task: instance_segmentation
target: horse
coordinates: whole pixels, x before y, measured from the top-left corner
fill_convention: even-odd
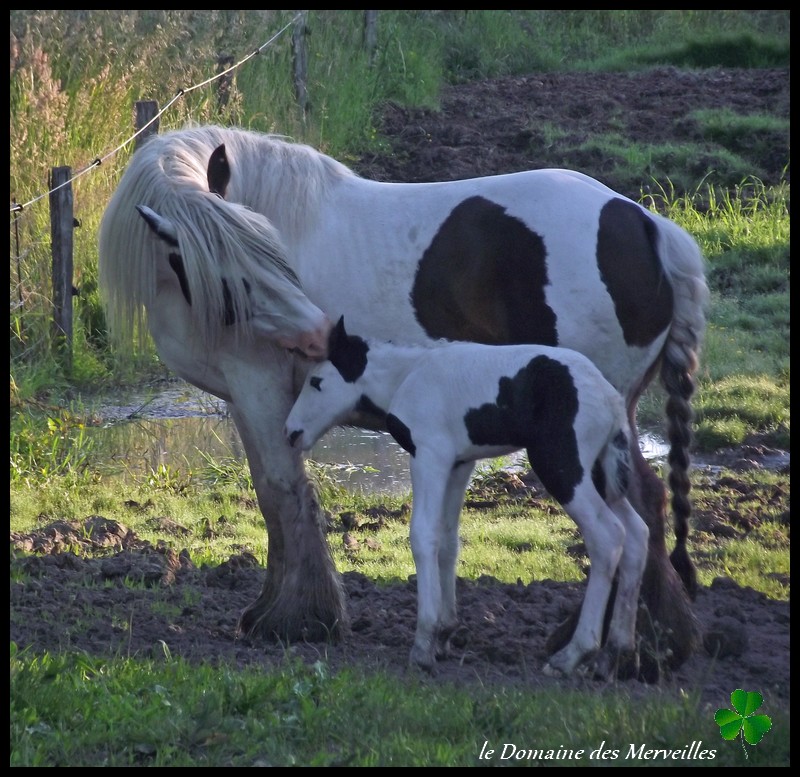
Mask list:
[[[637,628],[674,667],[691,654],[700,632],[690,603],[695,573],[686,548],[689,523],[691,407],[708,297],[703,257],[692,237],[676,224],[575,170],[545,169],[434,183],[393,183],[370,180],[315,148],[274,135],[204,124],[149,137],[133,155],[103,214],[99,231],[99,279],[109,330],[120,348],[151,335],[162,361],[180,377],[226,401],[244,446],[268,535],[265,583],[259,597],[241,612],[238,631],[251,639],[341,639],[350,631],[342,585],[326,542],[321,508],[305,471],[301,452],[287,443],[283,424],[309,368],[324,356],[331,324],[346,312],[350,327],[382,340],[415,345],[442,339],[498,345],[530,343],[570,348],[588,356],[625,399],[631,431],[631,502],[649,527],[648,561],[641,588],[648,615]],[[670,556],[665,535],[668,489],[640,451],[636,421],[638,399],[658,373],[665,388],[669,474],[676,541]],[[553,634],[553,649],[568,641],[575,619]],[[364,425],[375,419],[355,417],[350,421]]]
[[[465,493],[477,460],[502,456],[525,448],[531,467],[547,490],[577,524],[585,540],[592,568],[576,627],[569,643],[549,658],[543,670],[548,675],[570,674],[589,662],[592,674],[601,678],[639,673],[635,628],[641,580],[646,563],[648,527],[626,498],[630,469],[630,430],[623,398],[586,356],[563,348],[522,344],[502,346],[446,341],[440,345],[398,345],[347,334],[342,317],[330,334],[326,359],[310,371],[287,418],[284,431],[290,443],[307,452],[332,427],[346,422],[356,413],[372,413],[383,422],[395,441],[411,455],[412,505],[410,539],[417,575],[417,626],[409,662],[431,672],[437,659],[450,655],[450,638],[458,625],[456,610],[456,570],[459,520]],[[605,644],[601,646],[603,618],[617,571],[618,588]]]

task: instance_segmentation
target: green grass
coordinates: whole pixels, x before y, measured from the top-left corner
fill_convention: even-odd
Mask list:
[[[178,552],[186,548],[195,564],[219,564],[242,552],[252,553],[262,565],[266,562],[267,539],[253,489],[240,488],[244,475],[234,474],[228,482],[211,483],[208,470],[182,477],[186,488],[148,477],[120,488],[120,481],[48,479],[34,487],[24,480],[10,484],[10,531],[25,534],[59,520],[72,523],[78,542],[89,537],[90,516],[100,515],[120,522],[152,545],[165,541]],[[456,573],[471,580],[486,574],[506,583],[535,580],[582,581],[588,561],[584,553],[571,548],[581,542],[578,531],[559,506],[547,496],[506,493],[491,472],[473,478],[459,530],[462,546]],[[764,575],[788,572],[789,528],[780,521],[780,512],[789,508],[786,499],[774,496],[790,492],[789,475],[760,471],[753,475],[730,475],[734,483],[749,482],[746,499],[734,485],[724,494],[710,492],[699,473],[692,494],[698,516],[713,508],[716,517],[746,539],[757,562],[745,564],[740,541],[721,541],[702,532],[703,524],[696,516],[689,547],[703,558],[701,576],[707,583],[719,575],[777,598],[788,598],[788,591]],[[321,476],[321,502],[330,515],[328,542],[336,566],[341,572],[357,571],[382,584],[404,581],[415,572],[409,541],[410,495],[391,497],[350,492]],[[359,542],[356,550],[346,549],[343,536],[348,532]],[[469,501],[488,502],[490,507],[472,508]],[[104,552],[77,547],[72,550],[80,554]],[[714,553],[707,557],[707,542],[714,542]]]
[[[420,678],[367,675],[351,669],[331,674],[322,661],[310,667],[287,660],[280,671],[190,665],[166,653],[160,660],[98,659],[83,655],[35,656],[11,647],[11,766],[234,766],[436,766],[537,765],[537,760],[518,760],[511,753],[547,749],[568,756],[562,763],[540,758],[539,765],[674,765],[662,756],[644,757],[644,750],[668,749],[685,753],[693,741],[702,741],[707,760],[692,761],[693,766],[764,766],[789,765],[789,721],[787,713],[768,709],[774,723],[768,737],[744,759],[739,744],[722,741],[711,711],[690,696],[666,701],[656,690],[635,701],[623,693],[586,694],[571,691],[545,692],[533,695],[512,689],[468,689],[429,684]],[[606,752],[602,763],[598,749]]]

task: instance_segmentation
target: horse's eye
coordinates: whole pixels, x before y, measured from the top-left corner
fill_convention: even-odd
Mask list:
[[[315,376],[310,379],[310,385],[319,391],[321,391],[322,377]]]

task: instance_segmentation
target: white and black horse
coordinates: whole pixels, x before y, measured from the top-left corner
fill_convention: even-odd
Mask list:
[[[410,538],[417,576],[418,614],[411,662],[430,671],[438,658],[448,654],[450,637],[458,625],[456,606],[456,571],[459,519],[466,489],[477,459],[502,456],[524,448],[533,470],[582,531],[592,568],[577,625],[569,643],[549,658],[544,671],[570,673],[591,659],[594,673],[606,678],[623,661],[626,675],[638,663],[635,630],[639,591],[647,554],[648,528],[626,497],[630,476],[630,432],[623,398],[585,355],[567,349],[533,345],[490,346],[462,342],[428,346],[400,346],[347,334],[341,318],[329,338],[328,359],[311,370],[287,419],[285,432],[290,442],[308,451],[332,426],[346,423],[356,413],[374,414],[411,457],[412,507]],[[616,573],[619,579],[607,639],[601,649],[604,615]]]
[[[104,214],[99,235],[99,271],[110,330],[121,338],[151,333],[162,360],[184,379],[226,400],[243,441],[268,534],[266,579],[262,593],[243,613],[239,625],[246,635],[292,639],[336,637],[348,631],[344,595],[325,540],[320,509],[306,476],[301,455],[283,437],[283,424],[310,363],[295,352],[321,359],[331,322],[346,313],[350,327],[383,340],[411,344],[443,339],[499,344],[534,343],[571,348],[587,355],[624,397],[631,427],[632,484],[629,496],[651,531],[642,594],[676,664],[691,652],[698,631],[689,599],[674,568],[692,586],[692,566],[687,553],[691,404],[707,295],[702,257],[694,240],[681,228],[583,174],[566,170],[540,170],[449,182],[402,184],[366,180],[331,158],[307,146],[247,131],[204,125],[152,137],[135,153]],[[637,400],[659,370],[667,395],[670,481],[677,542],[670,563],[665,536],[667,489],[640,453],[635,425]]]

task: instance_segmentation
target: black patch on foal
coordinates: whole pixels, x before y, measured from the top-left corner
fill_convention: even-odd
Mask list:
[[[473,196],[458,204],[443,223],[420,260],[411,293],[411,299],[418,321],[430,337],[494,344],[535,343],[557,346],[556,316],[546,302],[544,290],[548,282],[544,241],[541,236],[527,227],[520,219],[508,215],[505,208],[483,197]]]
[[[664,272],[656,247],[657,230],[652,220],[636,204],[614,197],[601,210],[597,240],[597,258],[600,275],[613,301],[617,318],[622,329],[625,341],[630,346],[647,346],[671,324],[673,310],[673,290]]]
[[[409,427],[402,422],[398,417],[389,413],[386,417],[386,425],[389,432],[398,444],[412,456],[416,454],[416,447],[411,434]]]
[[[369,346],[361,337],[348,335],[345,330],[342,316],[330,333],[328,345],[328,358],[338,371],[346,382],[355,382],[363,373],[366,368]]]
[[[584,473],[579,461],[574,425],[579,406],[577,391],[568,367],[546,356],[537,356],[514,376],[500,378],[496,401],[471,409],[465,414],[464,421],[470,440],[477,445],[509,445],[527,450],[530,465],[552,497],[564,505],[573,499],[575,486],[582,480]]]

